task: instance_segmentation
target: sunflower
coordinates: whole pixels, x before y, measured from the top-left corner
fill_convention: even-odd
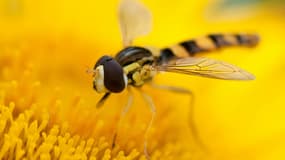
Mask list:
[[[127,101],[127,92],[111,96],[101,109],[94,107],[101,96],[92,89],[92,77],[85,72],[87,67],[92,68],[97,59],[104,54],[117,54],[121,47],[116,11],[119,2],[114,0],[108,2],[87,0],[82,1],[64,0],[37,1],[5,0],[0,3],[0,123],[0,159],[114,159],[118,160],[133,159],[147,159],[144,150],[144,137],[151,115],[148,105],[136,90],[134,93],[134,103],[117,128],[121,110]],[[157,109],[157,114],[148,134],[148,149],[151,159],[229,159],[233,160],[248,159],[284,159],[284,136],[285,132],[284,121],[284,80],[285,38],[283,8],[282,2],[275,5],[268,2],[252,5],[250,9],[230,8],[216,7],[216,1],[197,2],[185,0],[173,2],[145,0],[145,4],[153,12],[154,26],[150,35],[135,40],[136,45],[154,45],[161,47],[177,43],[183,40],[211,33],[244,32],[258,33],[262,40],[256,48],[229,48],[221,50],[207,56],[233,63],[255,74],[256,80],[248,82],[222,81],[193,77],[171,73],[158,75],[154,80],[156,83],[183,87],[196,93],[194,118],[201,140],[207,149],[201,148],[196,142],[189,128],[188,114],[190,102],[190,97],[154,89],[144,85],[143,89],[152,97]],[[112,146],[114,132],[117,132],[116,145]]]

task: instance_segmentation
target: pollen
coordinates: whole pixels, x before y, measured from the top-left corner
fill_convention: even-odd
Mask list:
[[[146,160],[147,156],[144,152],[144,134],[151,116],[149,108],[142,100],[138,99],[122,121],[121,125],[117,127],[117,122],[119,118],[121,109],[124,105],[123,101],[124,97],[128,97],[124,93],[118,97],[114,96],[107,102],[102,109],[96,109],[95,105],[99,96],[92,90],[92,77],[76,76],[73,78],[67,78],[69,76],[64,68],[69,64],[68,60],[63,62],[56,62],[52,59],[45,57],[46,61],[39,61],[36,56],[29,57],[30,54],[36,55],[38,50],[45,52],[49,52],[48,47],[37,44],[36,40],[31,41],[27,41],[14,49],[9,43],[5,43],[7,48],[0,57],[0,79],[0,159],[75,159],[130,160],[135,159]],[[177,125],[174,120],[178,118],[168,110],[159,112],[155,121],[155,125],[150,128],[149,133],[147,150],[151,159],[171,159],[179,157],[188,159],[194,155],[188,149],[188,144],[182,145],[178,142],[178,138],[187,139],[187,137],[180,136],[176,137],[178,132],[170,132],[173,126]],[[81,75],[85,74],[84,67],[80,68],[74,67],[75,71],[68,74]],[[113,141],[113,136],[118,127],[116,144],[112,147]],[[185,132],[185,128],[181,128],[179,134]],[[45,40],[43,44],[49,44],[51,42]],[[160,128],[156,130],[156,127],[159,122]],[[52,68],[51,62],[57,68]],[[163,138],[160,134],[164,134]],[[75,90],[79,92],[72,92]]]
[[[13,116],[15,107],[15,103],[11,102],[8,106],[0,105],[0,159],[17,159],[15,160],[24,159],[89,159],[94,160],[98,159],[107,160],[113,159],[118,160],[146,159],[146,157],[136,149],[133,149],[127,154],[122,150],[116,152],[115,156],[105,137],[101,137],[96,140],[92,138],[85,139],[77,135],[73,135],[70,133],[62,126],[54,125],[48,128],[49,118],[48,114],[43,114],[41,119],[33,119],[35,110],[31,109],[26,110],[18,115],[17,117]],[[158,159],[162,157],[171,159],[168,154],[172,152],[175,146],[169,145],[163,150],[154,152],[153,159]],[[160,152],[164,152],[164,155]]]
[[[31,109],[19,114],[16,118],[13,115],[15,104],[10,102],[9,106],[0,105],[0,134],[1,138],[0,141],[1,145],[0,154],[0,159],[21,159],[25,158],[30,159],[95,159],[102,156],[102,159],[107,160],[111,158],[111,150],[107,148],[108,145],[105,141],[103,137],[100,138],[99,143],[95,144],[92,138],[85,140],[76,135],[72,136],[70,133],[62,131],[63,130],[60,126],[55,125],[48,129],[48,123],[49,119],[47,115],[44,115],[41,120],[31,120],[34,113],[32,109]],[[135,149],[128,155],[124,155],[122,151],[117,155],[116,159],[120,160],[125,159],[132,159],[136,158],[140,154]]]
[[[191,90],[195,97],[192,117],[188,115],[190,108],[189,96],[155,89],[145,85],[141,87],[152,99],[156,107],[156,114],[152,125],[148,130],[148,125],[151,118],[150,108],[141,95],[134,87],[133,103],[120,121],[121,113],[128,100],[128,92],[111,95],[101,108],[95,108],[102,95],[95,92],[92,85],[93,79],[92,75],[86,73],[86,67],[91,68],[102,55],[115,56],[122,47],[116,16],[119,0],[101,1],[87,0],[78,2],[78,0],[47,1],[1,0],[0,5],[0,160],[74,160],[203,160],[252,160],[285,159],[284,119],[285,46],[285,28],[284,13],[285,3],[280,1],[261,1],[258,5],[247,3],[228,3],[230,1],[190,1],[140,0],[153,14],[154,25],[153,32],[147,36],[134,40],[133,46],[154,45],[150,50],[158,56],[161,48],[215,32],[230,34],[246,32],[259,34],[262,39],[260,44],[254,48],[229,48],[219,51],[203,53],[201,57],[209,57],[235,64],[253,73],[258,79],[247,83],[214,80],[172,73],[157,74],[153,79],[156,84],[183,88]],[[196,136],[189,130],[189,119],[196,123]],[[125,69],[126,73],[140,66],[133,63]],[[144,137],[147,137],[147,155],[144,148]],[[199,136],[205,149],[196,143]],[[211,49],[211,43],[200,41],[207,47]],[[226,36],[227,40],[233,44],[238,43]],[[184,56],[184,51],[176,48]],[[150,67],[150,77],[154,74]],[[148,135],[144,136],[147,128]]]

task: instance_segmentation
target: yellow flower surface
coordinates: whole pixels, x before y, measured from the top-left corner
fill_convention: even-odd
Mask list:
[[[92,68],[97,59],[105,54],[114,55],[122,48],[117,16],[117,7],[120,1],[114,0],[105,1],[89,0],[78,1],[72,0],[51,0],[47,1],[1,0],[0,6],[0,159],[113,159],[117,160],[148,159],[144,153],[144,135],[151,117],[149,106],[134,88],[134,102],[129,111],[122,120],[117,132],[116,146],[112,149],[112,142],[122,108],[127,104],[127,92],[112,95],[100,110],[95,107],[101,96],[92,89],[92,76],[86,73],[86,68]],[[205,148],[201,148],[191,133],[189,126],[189,116],[190,100],[189,96],[164,91],[145,86],[141,88],[152,97],[157,109],[156,117],[148,133],[148,152],[152,160],[159,159],[180,159],[259,160],[283,160],[285,147],[284,89],[285,91],[285,33],[284,8],[268,4],[235,9],[215,10],[216,1],[204,1],[200,2],[185,0],[170,1],[156,0],[144,0],[144,4],[152,11],[154,22],[152,32],[147,36],[138,38],[134,45],[164,47],[188,39],[212,33],[258,33],[262,40],[256,48],[229,48],[203,55],[235,64],[253,73],[257,78],[252,82],[226,81],[168,73],[160,74],[153,81],[159,84],[183,87],[192,91],[195,95],[194,118],[199,136]]]

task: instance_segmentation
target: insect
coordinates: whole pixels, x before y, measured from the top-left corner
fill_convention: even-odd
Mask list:
[[[213,34],[200,38],[181,42],[175,45],[166,48],[155,50],[144,47],[133,46],[132,43],[135,38],[149,33],[151,29],[151,22],[152,20],[150,12],[140,2],[133,0],[123,0],[120,5],[118,13],[124,48],[113,57],[105,55],[100,58],[96,63],[92,71],[94,79],[93,80],[93,88],[99,93],[104,93],[104,95],[98,103],[97,106],[101,106],[108,97],[114,93],[119,93],[131,86],[138,88],[151,81],[154,76],[160,72],[172,72],[204,77],[228,80],[251,80],[255,77],[250,73],[238,67],[228,63],[212,59],[197,57],[195,55],[202,52],[207,52],[230,46],[240,46],[251,47],[256,45],[259,40],[258,36],[254,34]],[[143,94],[149,103],[154,118],[155,112],[155,108],[151,100],[147,95]],[[163,88],[179,92],[188,92],[186,90],[170,87],[165,87]],[[151,125],[153,119],[152,119],[149,126]],[[127,109],[125,109],[123,113],[125,113]]]

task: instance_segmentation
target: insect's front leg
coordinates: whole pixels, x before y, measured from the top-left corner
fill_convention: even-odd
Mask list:
[[[189,121],[189,127],[193,137],[196,142],[199,146],[200,147],[205,151],[207,151],[207,149],[200,136],[194,119],[194,103],[195,97],[192,91],[181,87],[168,86],[164,85],[159,85],[152,82],[149,82],[150,86],[157,89],[164,90],[172,92],[181,94],[185,94],[189,96],[190,98],[190,104],[188,117]]]
[[[101,97],[101,99],[97,102],[96,107],[97,108],[101,108],[101,106],[103,106],[106,100],[107,100],[111,93],[110,92],[106,92],[108,93],[105,93],[103,97]]]
[[[128,88],[128,100],[126,104],[122,109],[121,113],[120,114],[119,120],[114,131],[112,142],[112,150],[115,147],[116,143],[116,141],[118,133],[118,129],[120,128],[122,121],[126,114],[129,110],[131,106],[133,103],[133,93],[130,88],[129,86]]]

